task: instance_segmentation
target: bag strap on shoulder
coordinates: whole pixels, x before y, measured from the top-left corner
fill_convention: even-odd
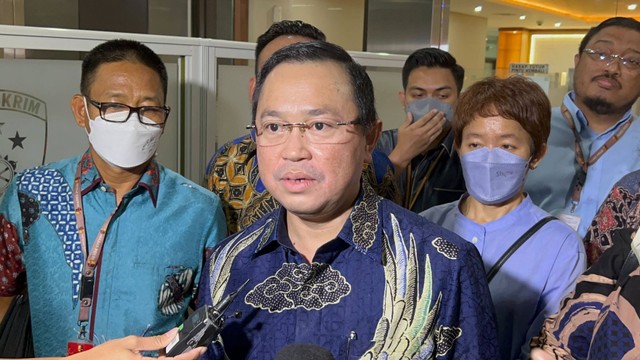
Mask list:
[[[547,223],[552,220],[557,219],[553,216],[548,216],[540,220],[530,228],[514,243],[511,246],[498,260],[492,267],[487,274],[487,282],[489,283],[494,277],[503,265],[519,247],[525,243],[528,239]]]

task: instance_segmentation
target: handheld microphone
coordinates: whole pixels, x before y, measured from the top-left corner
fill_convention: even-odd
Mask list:
[[[173,357],[201,346],[207,346],[214,341],[221,331],[226,317],[224,313],[243,287],[250,281],[248,280],[236,290],[230,293],[217,304],[210,306],[206,305],[193,312],[181,326],[180,324],[178,334],[167,346],[165,350],[167,356]],[[241,316],[241,312],[237,311],[230,316],[237,318]]]
[[[302,359],[309,360],[335,360],[330,351],[320,346],[313,344],[290,344],[280,349],[275,356],[275,360],[298,360]]]

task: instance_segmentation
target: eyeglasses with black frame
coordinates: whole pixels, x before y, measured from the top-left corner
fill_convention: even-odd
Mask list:
[[[640,69],[640,59],[636,58],[624,57],[617,54],[611,54],[605,51],[601,50],[596,50],[588,48],[584,48],[583,52],[588,55],[591,59],[606,62],[608,66],[613,60],[619,60],[620,64],[631,70],[636,70]]]
[[[299,128],[302,134],[310,143],[317,144],[339,144],[349,142],[351,139],[349,132],[344,128],[349,125],[362,125],[359,119],[344,122],[327,119],[322,119],[305,122],[299,122],[291,123],[273,120],[265,121],[259,126],[255,124],[247,125],[246,128],[256,132],[256,143],[261,146],[274,146],[279,145],[285,142],[294,127]]]
[[[125,104],[112,102],[99,102],[90,98],[85,96],[86,99],[94,106],[99,109],[101,118],[106,121],[117,123],[124,123],[129,119],[132,113],[137,113],[139,122],[146,125],[157,126],[164,126],[170,112],[170,108],[167,106],[160,107],[156,106],[149,106],[133,107]]]

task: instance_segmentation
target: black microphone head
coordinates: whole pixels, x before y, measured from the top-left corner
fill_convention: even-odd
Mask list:
[[[276,354],[275,359],[276,360],[335,360],[330,351],[320,346],[313,344],[289,344],[280,349]]]

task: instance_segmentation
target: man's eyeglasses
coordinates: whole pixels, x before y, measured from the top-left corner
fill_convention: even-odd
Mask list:
[[[310,143],[317,144],[335,144],[346,143],[351,140],[350,134],[345,127],[349,125],[359,125],[360,121],[357,119],[352,121],[344,122],[324,119],[322,120],[314,120],[307,122],[303,122],[291,123],[279,121],[266,121],[259,125],[253,124],[245,127],[256,131],[256,143],[260,146],[272,146],[279,145],[285,142],[294,127],[297,127],[304,136]]]
[[[620,63],[622,65],[629,69],[634,70],[640,69],[640,60],[636,58],[625,57],[615,54],[610,54],[604,51],[599,50],[595,50],[588,48],[586,48],[582,51],[587,54],[590,58],[594,60],[606,62],[607,65],[611,64],[614,60],[618,60]]]
[[[163,126],[167,119],[171,108],[164,106],[162,107],[152,106],[132,107],[125,104],[110,102],[99,102],[88,97],[86,97],[88,101],[100,111],[101,118],[106,121],[120,123],[126,122],[130,117],[132,113],[136,113],[138,115],[138,119],[142,124],[156,126]]]

